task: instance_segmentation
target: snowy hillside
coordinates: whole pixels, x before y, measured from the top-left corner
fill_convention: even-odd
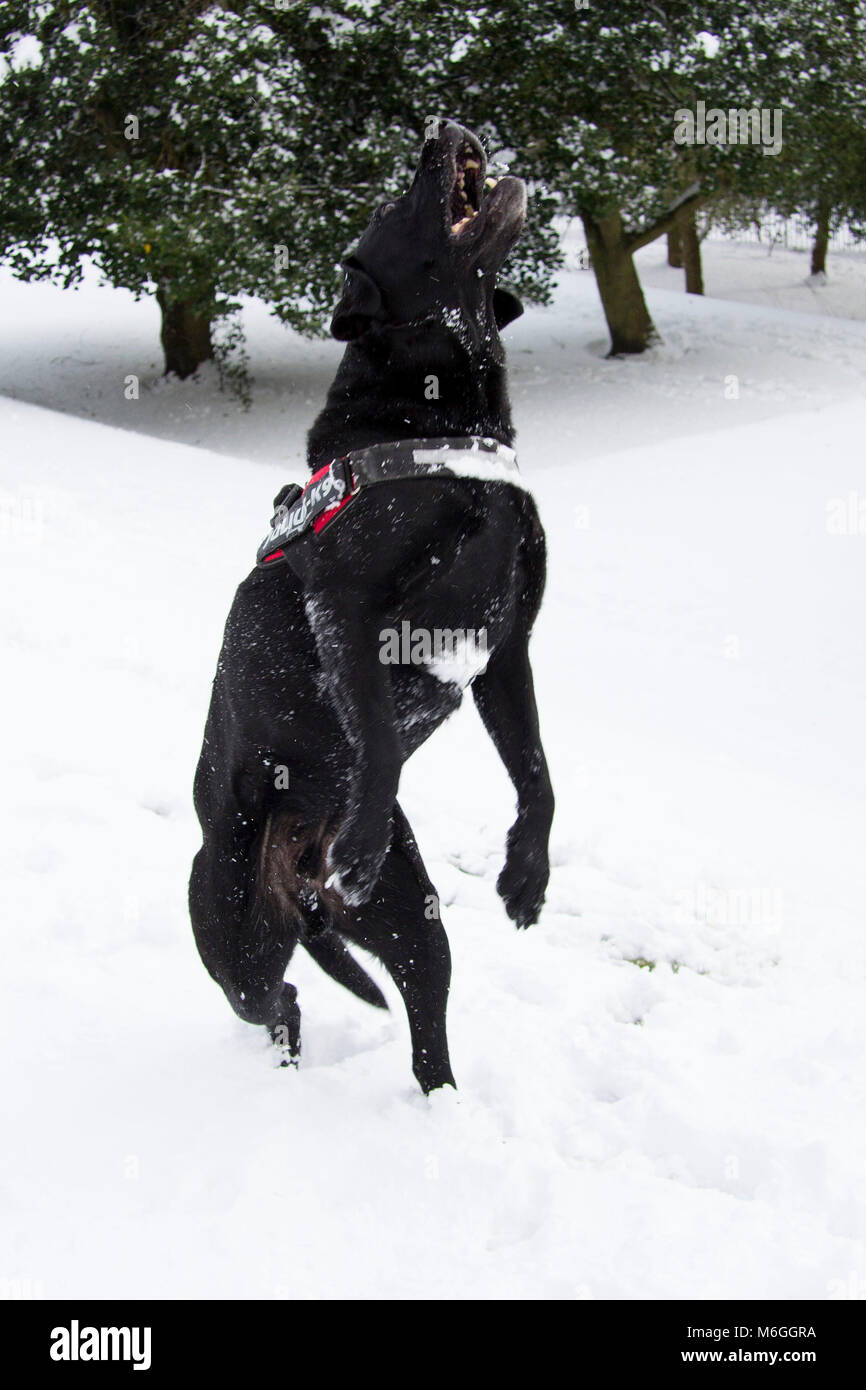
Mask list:
[[[593,278],[572,271],[552,309],[532,311],[507,331],[520,459],[548,527],[551,580],[533,646],[542,727],[557,795],[551,888],[539,926],[515,933],[494,891],[514,799],[470,702],[407,767],[400,794],[441,897],[455,965],[448,1024],[459,1091],[423,1099],[410,1074],[408,1032],[396,992],[373,966],[395,1008],[385,1016],[344,993],[300,953],[290,969],[305,1017],[300,1071],[276,1069],[263,1032],[239,1022],[197,958],[186,913],[186,878],[198,837],[189,794],[225,612],[262,536],[277,486],[300,473],[304,436],[340,353],[336,344],[307,344],[249,312],[255,407],[245,415],[202,383],[158,383],[155,309],[92,284],[80,295],[2,280],[3,301],[20,325],[0,345],[0,540],[4,727],[2,1051],[4,1277],[53,1297],[828,1298],[866,1294],[866,1095],[863,596],[866,577],[866,327],[850,319],[651,289],[647,297],[666,344],[638,361],[607,363]],[[725,249],[717,266],[744,265],[755,248]],[[141,375],[141,400],[123,399],[126,374]],[[657,245],[646,278],[666,277]]]

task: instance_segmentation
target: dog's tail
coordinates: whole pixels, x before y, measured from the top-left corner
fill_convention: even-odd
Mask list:
[[[300,938],[302,945],[321,968],[336,981],[366,1002],[376,1007],[387,1009],[388,1005],[382,992],[351,954],[337,932],[331,928],[325,928],[308,936],[302,932]]]
[[[310,828],[285,813],[268,816],[259,850],[256,895],[256,915],[263,928],[273,908],[290,923],[307,952],[328,975],[364,1001],[376,1007],[388,1009],[388,1005],[382,992],[348,950],[336,926],[344,909],[339,894],[325,886],[327,852],[334,834],[326,824]]]

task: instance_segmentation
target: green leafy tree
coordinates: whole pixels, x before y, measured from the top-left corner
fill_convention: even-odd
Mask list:
[[[128,0],[13,3],[6,7],[0,41],[7,71],[0,85],[0,171],[3,205],[0,252],[18,275],[75,284],[89,256],[108,282],[139,295],[155,293],[161,309],[166,369],[185,376],[213,354],[212,326],[244,294],[261,296],[285,322],[306,332],[320,329],[334,297],[340,251],[361,226],[374,196],[394,179],[395,145],[408,143],[405,133],[365,128],[364,112],[356,112],[343,84],[362,86],[358,55],[341,46],[329,17],[311,4],[222,6],[202,3],[147,6]]]
[[[829,22],[830,0],[784,0],[621,1],[614,5],[556,0],[474,0],[470,8],[429,0],[334,0],[326,7],[303,0],[160,0],[7,0],[0,22],[0,254],[19,275],[75,284],[88,257],[110,283],[159,299],[167,370],[186,376],[213,353],[213,326],[245,294],[262,298],[284,322],[305,333],[322,331],[336,295],[340,257],[362,230],[374,205],[405,189],[432,116],[454,116],[483,134],[499,169],[509,165],[530,182],[530,219],[505,273],[529,299],[549,299],[552,272],[561,261],[556,216],[582,218],[614,352],[642,351],[656,336],[633,262],[634,251],[667,232],[680,234],[689,288],[700,290],[699,223],[715,210],[757,206],[812,207],[818,227],[862,211],[862,0],[842,0],[842,10],[857,21],[844,43],[842,22]],[[750,143],[676,142],[677,112],[722,108],[785,110],[784,153],[770,158]],[[840,104],[840,80],[852,92]]]
[[[616,5],[547,0],[526,7],[514,0],[473,6],[478,22],[472,51],[464,60],[477,71],[495,72],[497,80],[478,94],[478,106],[492,98],[489,120],[500,142],[520,151],[521,164],[558,197],[561,212],[582,220],[611,337],[611,353],[642,351],[656,336],[633,261],[634,252],[669,231],[695,230],[694,215],[737,187],[743,194],[764,185],[768,160],[754,145],[677,144],[677,111],[697,111],[697,102],[726,109],[774,106],[779,65],[775,55],[771,8],[735,0],[694,4],[670,0],[622,0]]]
[[[786,55],[787,100],[790,111],[782,155],[772,172],[775,177],[766,203],[784,216],[801,215],[815,229],[810,268],[814,275],[824,274],[830,236],[845,223],[864,236],[866,219],[866,4],[859,0],[791,0],[780,16],[777,40]]]
[[[225,307],[219,297],[236,289],[231,211],[218,186],[229,169],[254,155],[258,137],[256,104],[249,99],[252,77],[235,92],[218,87],[208,66],[213,57],[212,28],[232,28],[200,5],[146,7],[131,3],[12,3],[5,10],[1,45],[8,68],[0,89],[0,166],[3,198],[2,253],[24,278],[52,278],[67,286],[81,279],[84,257],[92,257],[107,281],[138,293],[155,292],[163,312],[162,336],[167,368],[185,376],[212,353],[211,324]],[[227,107],[219,123],[214,119],[213,98],[217,91]],[[223,54],[231,62],[231,33],[222,32]]]
[[[326,9],[303,0],[218,5],[205,0],[145,5],[138,0],[9,0],[0,26],[0,198],[0,254],[23,278],[50,278],[68,286],[78,281],[89,257],[109,283],[159,300],[166,370],[186,377],[214,353],[212,327],[245,294],[261,297],[283,321],[303,332],[321,332],[337,294],[340,256],[362,230],[374,205],[405,188],[431,115],[441,111],[440,75],[464,25],[458,11],[432,5],[337,3]],[[558,254],[549,201],[536,194],[538,216],[513,265],[513,282],[527,294],[544,299]]]

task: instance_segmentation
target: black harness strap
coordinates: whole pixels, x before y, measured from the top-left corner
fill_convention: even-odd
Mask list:
[[[353,451],[318,470],[303,488],[296,484],[286,485],[277,496],[270,530],[257,552],[257,566],[268,570],[288,561],[285,547],[311,530],[319,534],[362,490],[378,484],[412,478],[438,476],[461,478],[472,477],[524,487],[513,450],[495,439],[475,436],[407,440],[375,445]]]

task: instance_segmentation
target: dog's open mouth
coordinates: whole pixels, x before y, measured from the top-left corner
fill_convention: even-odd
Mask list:
[[[506,173],[496,178],[487,176],[487,157],[479,137],[456,121],[442,120],[438,134],[425,142],[421,162],[412,187],[418,188],[426,209],[435,197],[443,231],[457,254],[470,258],[485,253],[488,270],[495,259],[500,265],[518,237],[526,215],[526,189],[523,181]]]
[[[450,212],[451,234],[457,236],[469,226],[480,210],[483,193],[484,156],[481,148],[468,140],[464,140],[455,153],[455,164],[454,181],[450,196]]]

